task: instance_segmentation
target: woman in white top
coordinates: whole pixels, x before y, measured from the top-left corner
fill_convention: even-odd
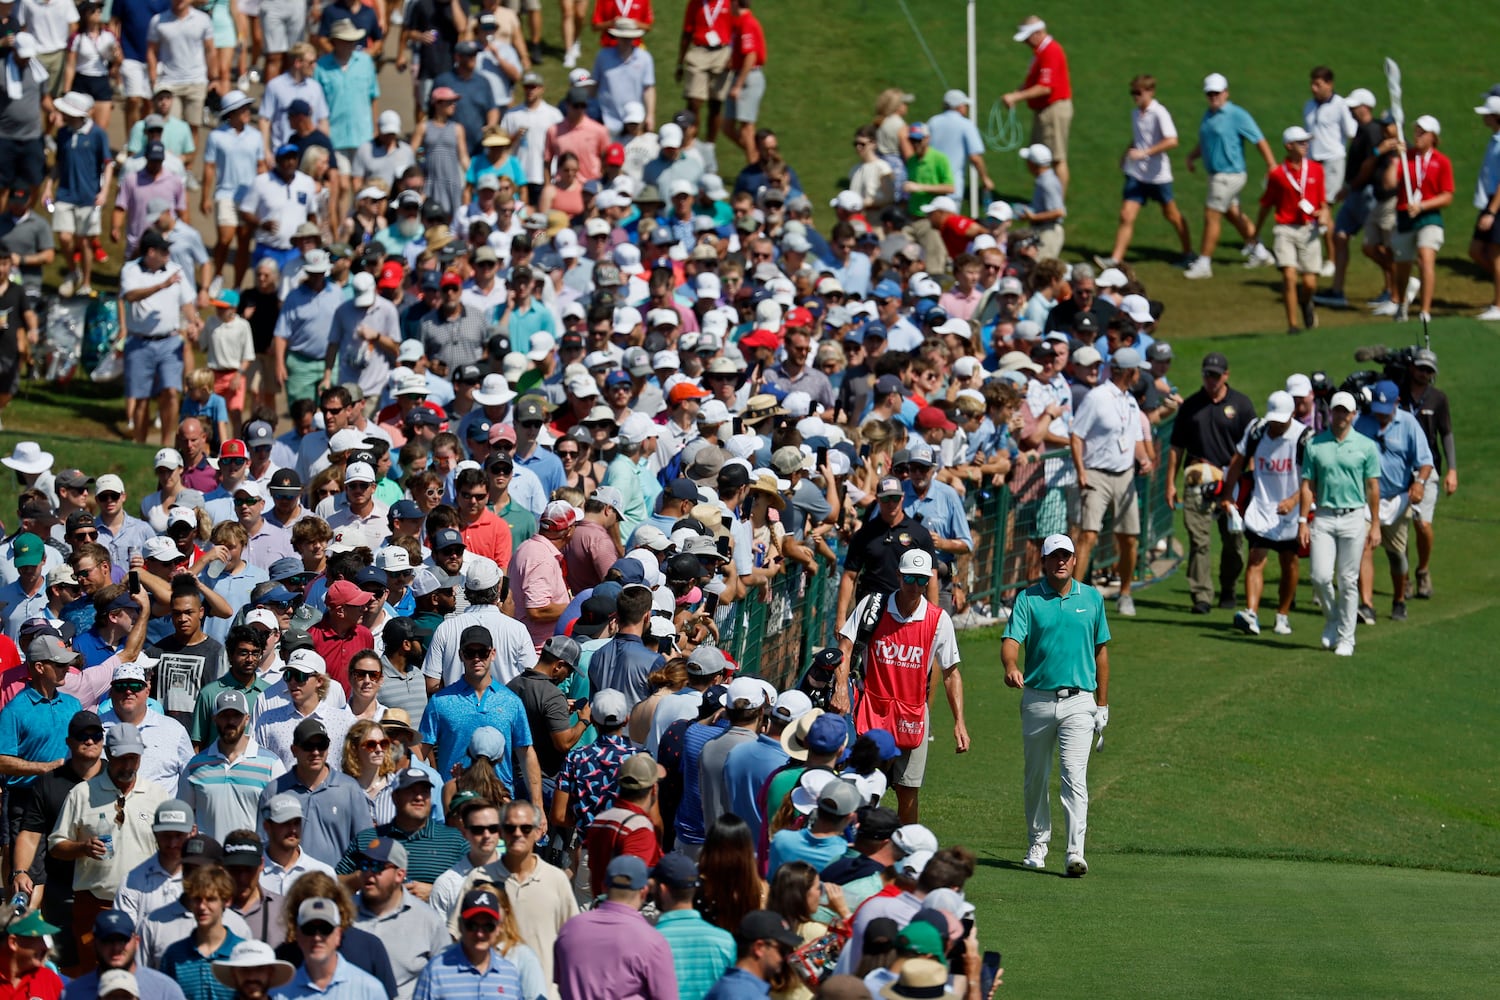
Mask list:
[[[95,103],[91,114],[95,124],[104,129],[108,129],[113,103],[112,79],[118,75],[122,52],[117,38],[104,24],[99,3],[86,2],[78,5],[79,27],[68,47],[63,77],[68,81],[62,92],[77,91],[93,96]]]
[[[860,197],[866,212],[878,212],[896,201],[895,187],[895,174],[891,165],[879,156],[877,131],[874,125],[865,125],[857,130],[854,137],[854,147],[861,161],[850,173],[848,189]]]

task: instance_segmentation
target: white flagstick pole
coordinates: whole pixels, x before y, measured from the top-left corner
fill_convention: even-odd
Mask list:
[[[1404,189],[1409,205],[1414,198],[1408,162],[1404,150],[1405,143],[1404,134],[1404,115],[1402,105],[1401,75],[1399,67],[1393,59],[1387,57],[1384,61],[1384,69],[1390,97],[1390,108],[1394,122],[1398,131],[1398,138],[1402,144],[1401,157],[1401,167]]]

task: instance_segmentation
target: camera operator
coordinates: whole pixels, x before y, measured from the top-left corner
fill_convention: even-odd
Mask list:
[[[1409,370],[1409,378],[1401,392],[1401,408],[1411,413],[1425,434],[1433,465],[1423,489],[1420,502],[1414,501],[1411,508],[1416,536],[1417,550],[1414,596],[1420,599],[1429,599],[1433,593],[1429,566],[1434,538],[1433,517],[1441,481],[1443,493],[1450,496],[1459,488],[1452,420],[1447,396],[1433,384],[1438,372],[1438,360],[1434,351],[1423,349],[1416,352]]]
[[[1411,512],[1420,506],[1434,464],[1425,434],[1413,415],[1397,406],[1401,390],[1393,380],[1381,379],[1370,391],[1369,403],[1354,423],[1354,430],[1377,443],[1379,450],[1379,515],[1381,544],[1388,556],[1393,590],[1392,621],[1406,620],[1407,550],[1408,523]],[[1360,577],[1359,620],[1365,624],[1374,624],[1376,617],[1373,607],[1373,547],[1367,546],[1363,553]]]

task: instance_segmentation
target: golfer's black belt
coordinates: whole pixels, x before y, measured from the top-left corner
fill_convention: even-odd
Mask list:
[[[1083,692],[1083,688],[1075,687],[1069,688],[1060,688],[1052,692],[1060,699],[1073,697]]]

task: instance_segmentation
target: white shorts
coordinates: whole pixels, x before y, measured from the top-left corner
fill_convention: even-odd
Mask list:
[[[1346,173],[1347,158],[1342,157],[1318,161],[1323,168],[1326,198],[1330,203],[1337,197],[1343,186]]]
[[[1424,490],[1422,500],[1417,504],[1410,506],[1411,518],[1416,521],[1431,524],[1433,521],[1439,493],[1442,487],[1442,478],[1435,470],[1424,482]]]
[[[1390,236],[1390,242],[1396,262],[1411,262],[1416,260],[1418,250],[1423,249],[1432,250],[1435,254],[1444,244],[1444,230],[1442,226],[1429,224],[1416,229],[1402,232],[1399,228]]]
[[[148,100],[153,96],[146,65],[143,61],[124,60],[121,69],[124,97],[129,98],[139,98]]]
[[[61,202],[55,202],[52,214],[52,227],[54,232],[60,234],[79,234],[87,236],[97,236],[101,234],[102,214],[100,207],[92,204],[86,205],[77,205]]]
[[[215,222],[219,228],[238,227],[241,223],[236,201],[232,195],[214,197]]]
[[[1322,242],[1311,225],[1290,226],[1278,224],[1274,228],[1273,250],[1277,268],[1292,268],[1302,273],[1319,273],[1322,266]]]
[[[1247,183],[1247,173],[1217,173],[1209,175],[1208,190],[1205,202],[1206,208],[1220,213],[1226,213],[1237,204],[1239,194]]]
[[[261,0],[242,0],[238,5],[239,12],[247,17],[258,17],[261,12]]]
[[[307,18],[308,12],[306,0],[277,0],[262,7],[261,18],[265,52],[272,54],[286,53],[292,45],[304,39],[307,32]]]

